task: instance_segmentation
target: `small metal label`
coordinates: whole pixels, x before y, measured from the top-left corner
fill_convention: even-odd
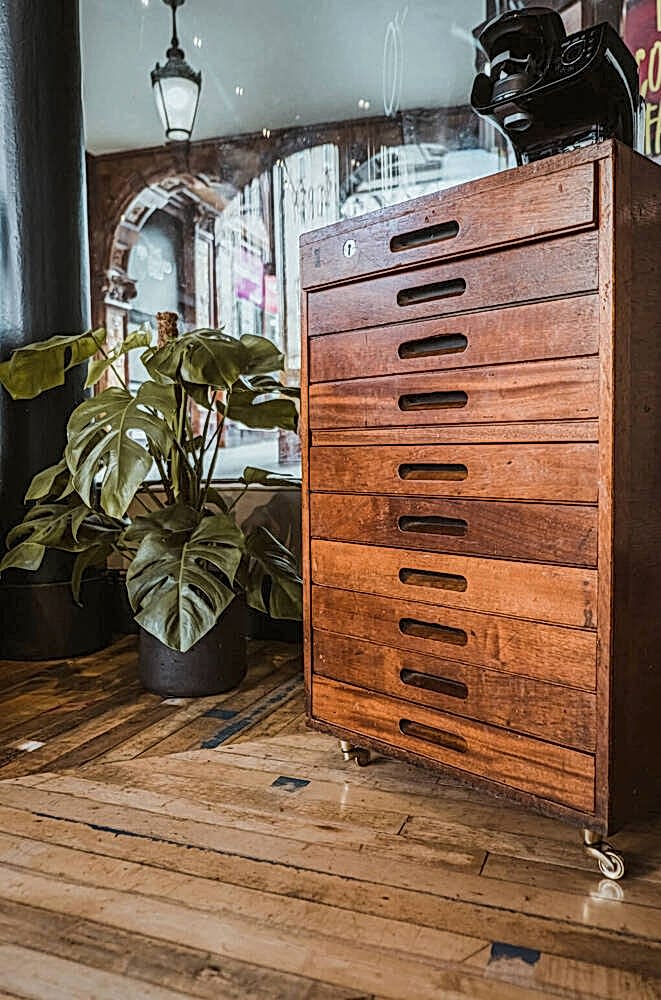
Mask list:
[[[348,239],[344,244],[343,249],[343,253],[346,258],[352,258],[356,252],[356,243],[354,239]]]

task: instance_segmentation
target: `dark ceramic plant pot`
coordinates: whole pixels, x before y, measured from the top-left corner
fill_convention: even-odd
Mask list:
[[[212,629],[187,652],[183,653],[171,649],[149,633],[140,628],[139,635],[139,680],[147,690],[168,697],[204,697],[228,691],[238,686],[246,674],[245,603],[241,598],[235,598]]]

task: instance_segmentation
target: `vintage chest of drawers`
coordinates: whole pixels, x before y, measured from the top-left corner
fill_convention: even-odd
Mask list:
[[[304,522],[306,679],[310,725],[339,736],[345,754],[366,762],[369,749],[444,769],[470,783],[580,825],[604,874],[620,878],[624,863],[601,838],[660,803],[661,783],[661,169],[625,147],[609,141],[306,234],[302,239]]]

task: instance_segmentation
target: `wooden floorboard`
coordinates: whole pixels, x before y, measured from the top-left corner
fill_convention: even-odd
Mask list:
[[[628,875],[620,884],[601,879],[570,827],[471,791],[449,777],[381,757],[364,770],[343,762],[334,739],[306,730],[299,653],[285,644],[254,643],[247,680],[234,692],[208,699],[172,701],[142,692],[135,678],[135,643],[127,638],[102,655],[48,665],[20,664],[12,681],[6,664],[0,673],[0,997],[69,1000],[196,997],[259,1000],[529,1000],[546,996],[577,1000],[659,1000],[661,996],[661,821],[631,826],[613,840],[627,853]]]

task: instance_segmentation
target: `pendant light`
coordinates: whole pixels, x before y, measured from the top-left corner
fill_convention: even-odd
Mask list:
[[[177,36],[176,13],[177,7],[182,6],[185,0],[163,0],[172,10],[172,36],[170,48],[166,51],[167,61],[162,67],[158,62],[151,73],[152,86],[157,107],[168,141],[188,141],[191,136],[198,108],[201,85],[201,73],[192,69],[186,61]]]

